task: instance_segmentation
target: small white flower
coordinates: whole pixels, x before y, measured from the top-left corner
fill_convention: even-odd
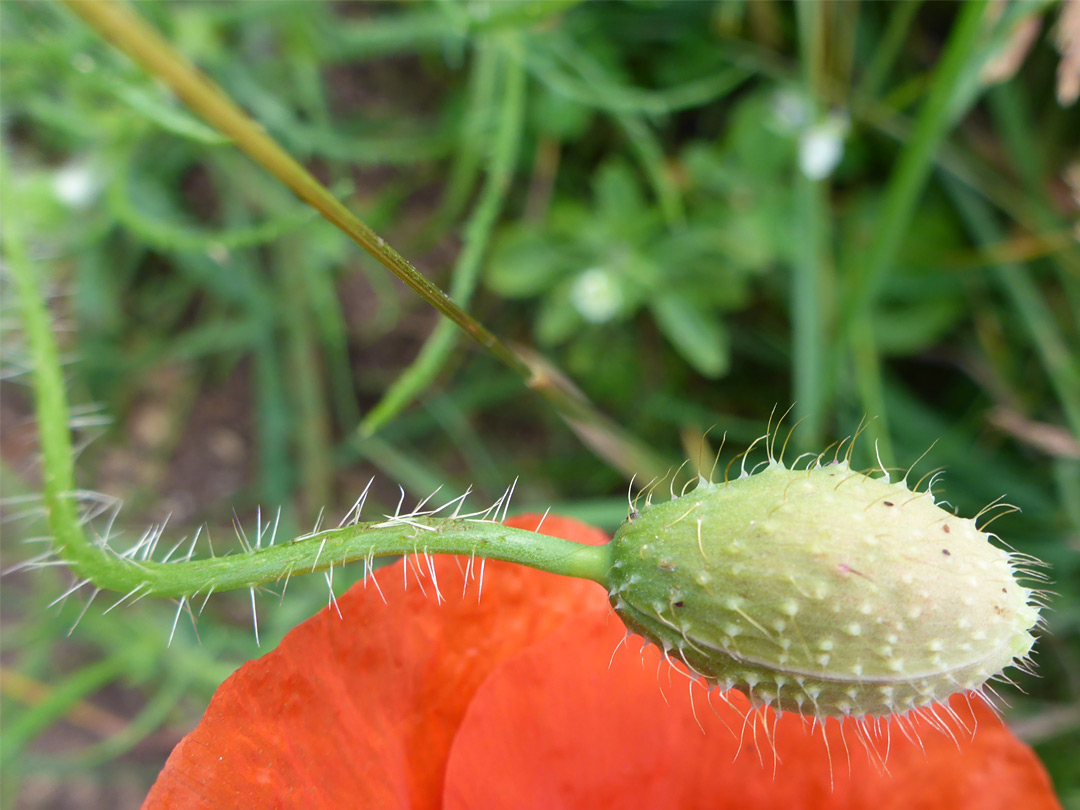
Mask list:
[[[813,180],[820,180],[830,175],[838,165],[843,155],[844,141],[848,128],[848,119],[844,115],[834,114],[802,132],[799,142],[799,167],[805,176]]]
[[[584,319],[592,323],[603,323],[615,316],[623,304],[623,295],[613,275],[603,268],[595,267],[584,271],[575,279],[570,291],[570,301]]]
[[[93,200],[100,188],[100,179],[91,167],[84,163],[76,162],[71,162],[58,169],[53,177],[52,186],[56,197],[63,203],[74,208],[86,207]]]

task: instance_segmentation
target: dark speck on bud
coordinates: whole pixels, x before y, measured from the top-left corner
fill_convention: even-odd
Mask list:
[[[722,484],[703,482],[690,494],[635,510],[615,535],[609,599],[627,626],[712,685],[742,690],[759,703],[812,716],[877,716],[917,709],[963,690],[977,690],[1008,666],[1027,663],[1039,617],[1034,592],[1017,581],[1026,560],[992,545],[988,534],[937,506],[930,492],[911,492],[906,485],[852,471],[846,462],[793,471],[772,460],[762,472]],[[948,550],[930,539],[941,523],[952,539]]]

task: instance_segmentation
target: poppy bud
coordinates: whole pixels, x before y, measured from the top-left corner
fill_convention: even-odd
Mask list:
[[[746,692],[756,702],[813,716],[876,716],[898,713],[943,700],[959,690],[976,689],[1030,652],[1039,615],[1032,592],[1017,581],[1019,558],[994,546],[972,520],[959,518],[937,506],[930,491],[912,492],[906,485],[852,471],[845,461],[796,471],[772,461],[763,472],[721,484],[702,482],[692,493],[633,512],[613,538],[610,601],[627,626],[713,684]]]

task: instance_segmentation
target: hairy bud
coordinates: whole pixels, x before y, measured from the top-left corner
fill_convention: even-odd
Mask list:
[[[903,712],[941,700],[960,690],[975,690],[1029,653],[1039,616],[1031,590],[1017,582],[1019,558],[994,546],[972,520],[959,518],[937,506],[931,493],[852,471],[845,461],[793,471],[774,461],[763,472],[721,484],[703,482],[689,494],[633,512],[614,537],[610,600],[627,626],[713,684],[742,690],[759,703],[814,716],[875,716]]]

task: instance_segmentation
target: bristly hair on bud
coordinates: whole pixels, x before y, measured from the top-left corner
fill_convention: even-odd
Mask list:
[[[906,479],[893,483],[883,468],[877,476],[851,469],[849,456],[822,462],[822,455],[790,468],[776,458],[766,436],[767,460],[756,470],[716,484],[702,477],[694,490],[663,502],[633,508],[613,539],[609,599],[626,625],[712,686],[743,691],[756,704],[819,718],[870,718],[903,713],[946,701],[953,693],[970,690],[979,694],[1009,666],[1028,667],[1039,615],[1039,593],[1021,583],[1039,561],[994,546],[989,533],[938,506],[930,490],[909,489]]]

